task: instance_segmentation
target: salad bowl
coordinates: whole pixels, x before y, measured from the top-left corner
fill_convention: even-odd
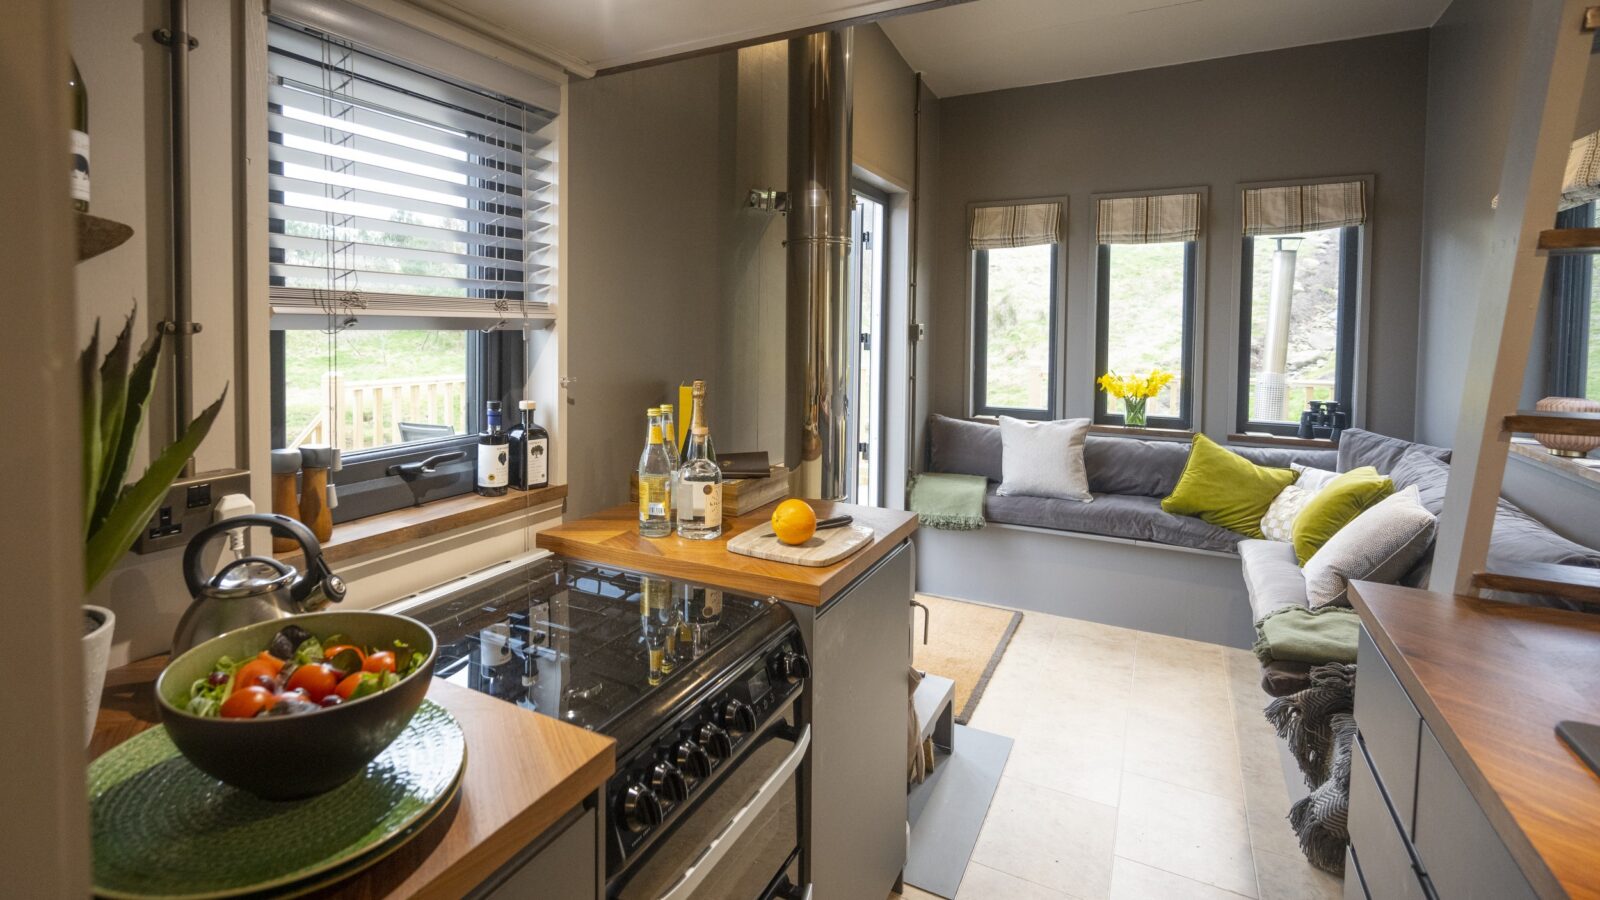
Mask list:
[[[435,637],[428,627],[408,617],[373,611],[341,611],[310,613],[257,623],[211,638],[171,660],[155,684],[159,716],[177,749],[199,770],[269,801],[301,799],[326,792],[356,776],[400,735],[422,703],[430,684],[437,650]],[[320,640],[338,636],[343,643],[373,648],[403,647],[422,658],[408,665],[404,675],[387,686],[332,706],[311,708],[291,715],[263,714],[243,719],[194,712],[205,705],[191,702],[215,671],[229,666],[221,661],[249,661],[259,656],[287,626],[297,626]]]

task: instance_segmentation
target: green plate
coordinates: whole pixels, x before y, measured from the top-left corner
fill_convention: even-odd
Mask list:
[[[181,756],[162,727],[151,729],[117,746],[89,765],[89,785],[94,891],[101,896],[119,898],[218,898],[286,887],[352,862],[398,837],[452,795],[466,760],[465,739],[458,724],[441,706],[426,700],[401,735],[355,778],[330,792],[309,799],[286,802],[265,801],[204,774]]]

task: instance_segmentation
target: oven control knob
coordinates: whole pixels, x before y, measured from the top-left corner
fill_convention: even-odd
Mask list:
[[[811,671],[808,658],[795,650],[786,648],[773,658],[771,667],[775,676],[783,679],[791,685],[810,677]]]
[[[674,754],[675,762],[680,774],[696,780],[706,778],[711,774],[712,762],[705,748],[694,740],[684,740],[677,747]]]
[[[660,798],[649,787],[642,783],[636,783],[626,789],[623,799],[623,819],[629,830],[635,833],[643,832],[661,823],[664,817],[664,812]]]
[[[683,772],[672,761],[662,760],[652,768],[650,777],[652,789],[657,796],[673,803],[680,803],[688,797],[688,784]]]
[[[721,715],[722,724],[734,737],[738,737],[749,734],[755,731],[757,726],[755,711],[748,705],[737,699],[730,699],[723,708]]]
[[[730,757],[733,752],[732,738],[725,729],[715,724],[707,723],[702,727],[698,733],[699,742],[707,748],[712,758],[719,762]]]

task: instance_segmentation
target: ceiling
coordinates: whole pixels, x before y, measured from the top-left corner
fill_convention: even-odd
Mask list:
[[[856,18],[873,16],[923,4],[926,0],[410,0],[417,5],[467,27],[541,55],[581,75],[592,75],[595,71],[766,38]]]
[[[941,97],[1066,80],[1421,28],[1432,26],[1450,0],[976,0],[967,3],[884,20],[881,24],[912,68],[923,72],[928,88]]]

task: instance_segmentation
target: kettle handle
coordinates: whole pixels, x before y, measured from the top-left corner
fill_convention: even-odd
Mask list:
[[[189,593],[197,597],[206,585],[206,574],[202,567],[202,552],[212,537],[246,526],[267,526],[274,534],[295,540],[299,545],[311,570],[321,563],[321,546],[313,533],[303,524],[287,516],[269,513],[254,513],[232,517],[212,523],[195,534],[184,551],[183,570]],[[303,572],[290,588],[290,599],[297,603],[303,601],[315,588],[318,580]]]

